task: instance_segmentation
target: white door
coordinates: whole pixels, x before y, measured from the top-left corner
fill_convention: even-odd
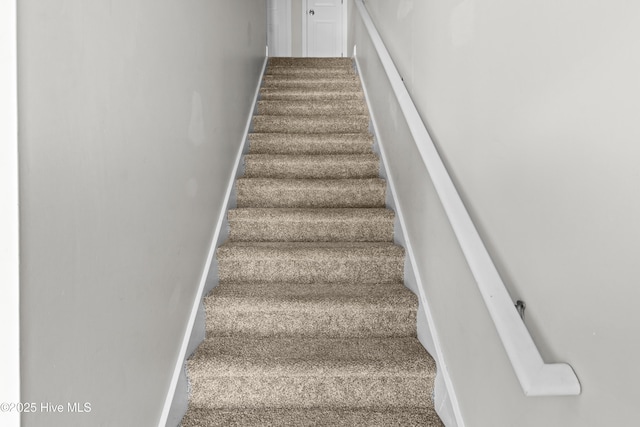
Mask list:
[[[267,43],[269,52],[269,56],[291,56],[291,0],[268,0],[267,33]]]
[[[311,57],[339,57],[344,56],[343,47],[344,46],[343,39],[344,34],[343,27],[343,0],[306,0],[306,10],[302,10],[305,14],[306,30],[306,56]],[[303,28],[303,37],[305,32],[305,28]]]

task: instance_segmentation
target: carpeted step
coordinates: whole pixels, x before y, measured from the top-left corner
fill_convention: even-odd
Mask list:
[[[258,101],[257,112],[258,115],[277,115],[281,116],[288,115],[301,115],[306,116],[325,115],[329,116],[334,115],[368,115],[368,110],[366,104],[361,100],[323,101],[312,102],[299,100],[295,101],[269,100]]]
[[[392,243],[380,242],[231,242],[227,241],[216,250],[220,282],[264,282],[319,283],[327,282],[348,283],[387,283],[402,282],[404,271],[404,249]]]
[[[290,67],[273,65],[269,65],[264,73],[267,75],[287,75],[311,78],[325,78],[335,76],[352,75],[356,74],[355,69],[351,66],[325,67]]]
[[[297,88],[308,90],[325,90],[329,91],[342,90],[350,90],[355,91],[361,88],[357,75],[341,75],[335,78],[309,78],[285,75],[265,75],[263,81],[263,88],[276,88],[280,89]]]
[[[189,411],[183,422],[183,427],[191,426],[224,427],[232,426],[241,427],[316,427],[321,426],[344,427],[364,426],[369,427],[414,427],[418,426],[431,427],[441,427],[442,424],[433,407],[405,407],[377,409],[348,409],[328,407],[324,408],[270,408],[248,409],[243,408],[229,409],[212,409],[206,406],[204,398],[200,407],[196,407],[194,402],[190,406]]]
[[[222,336],[289,337],[293,336],[347,338],[388,337],[413,337],[417,333],[415,328],[417,304],[417,297],[401,283],[296,283],[276,282],[272,283],[256,282],[230,283],[226,282],[219,285],[204,301],[207,314],[206,332],[208,336]]]
[[[228,214],[229,230],[229,239],[233,241],[356,241],[361,242],[382,241],[393,242],[394,212],[388,209],[376,208],[354,209],[306,209],[284,208],[245,208],[229,210]]]
[[[295,155],[273,154],[248,154],[244,156],[245,177],[254,178],[277,178],[324,179],[374,178],[378,176],[379,170],[379,158],[374,154],[334,155]]]
[[[364,100],[364,95],[361,90],[310,90],[298,88],[270,88],[262,87],[260,90],[260,100],[308,100],[312,101],[327,100]]]
[[[323,81],[327,83],[344,82],[348,81],[360,86],[360,79],[356,73],[350,68],[314,68],[306,67],[294,68],[272,67],[272,69],[284,69],[289,70],[288,74],[282,71],[275,74],[268,72],[269,68],[265,69],[265,74],[262,78],[262,84],[280,81],[306,81],[310,82],[315,81]]]
[[[305,67],[311,67],[318,68],[322,67],[326,68],[331,67],[353,67],[353,60],[350,58],[328,58],[306,57],[270,57],[268,63],[269,66]]]
[[[324,116],[320,117],[312,116],[286,116],[258,115],[253,117],[253,131],[263,133],[352,133],[367,132],[369,123],[369,117],[365,115],[335,116]]]
[[[317,69],[301,68],[298,70],[304,70],[307,74],[300,75],[296,74],[264,74],[262,84],[267,85],[274,83],[299,83],[314,82],[329,85],[337,83],[348,83],[357,85],[357,89],[361,89],[359,76],[354,73],[335,73],[335,70],[342,70],[337,68],[325,69]],[[315,74],[308,74],[311,70],[315,70]]]
[[[272,207],[311,208],[336,208],[343,207],[347,208],[366,207],[378,208],[385,206],[386,182],[381,178],[359,179],[342,179],[338,180],[328,179],[282,179],[260,178],[240,178],[236,181],[237,197],[237,207],[255,207],[268,208]]]
[[[431,404],[430,387],[434,382],[433,361],[416,338],[358,339],[337,339],[292,337],[263,339],[253,337],[245,339],[216,337],[202,344],[189,363],[192,392],[192,405],[202,408],[234,409],[240,406],[244,408],[328,408],[352,409],[425,408]],[[216,384],[212,388],[206,384]]]
[[[330,134],[332,133],[318,134],[278,133],[249,133],[250,153],[261,154],[361,154],[372,152],[373,136],[367,133],[345,134]]]

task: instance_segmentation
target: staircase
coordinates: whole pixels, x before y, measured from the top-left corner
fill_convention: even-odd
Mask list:
[[[393,243],[394,212],[385,208],[385,180],[378,178],[379,160],[372,150],[372,136],[368,133],[369,118],[361,87],[349,58],[272,58],[269,62],[250,136],[250,152],[244,157],[245,175],[237,180],[237,208],[228,211],[229,238],[217,251],[220,284],[205,300],[207,318],[206,339],[187,364],[191,390],[188,412],[182,422],[183,427],[204,426],[442,426],[432,406],[435,364],[416,338],[417,297],[403,285],[404,249]]]

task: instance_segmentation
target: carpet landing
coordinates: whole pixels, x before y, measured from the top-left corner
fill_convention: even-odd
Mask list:
[[[181,426],[442,426],[432,404],[435,363],[416,338],[417,297],[403,285],[404,249],[393,243],[394,212],[385,207],[386,182],[379,178],[379,160],[372,149],[373,140],[368,130],[369,117],[361,86],[350,59],[334,58],[270,58],[249,137],[250,151],[244,158],[245,174],[236,181],[237,208],[228,211],[229,239],[216,250],[220,284],[205,299],[207,317],[206,339],[189,361],[190,404]]]

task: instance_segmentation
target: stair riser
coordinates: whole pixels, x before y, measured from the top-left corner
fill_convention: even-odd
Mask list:
[[[359,84],[346,79],[341,82],[310,82],[302,80],[290,79],[280,79],[278,80],[268,81],[263,84],[263,89],[270,90],[277,90],[296,89],[308,91],[326,92],[350,91],[355,92],[359,91]]]
[[[208,391],[206,396],[193,395],[193,404],[197,406],[202,401],[213,402],[210,407],[231,409],[236,407],[253,408],[284,408],[288,407],[309,408],[335,407],[339,408],[404,407],[426,407],[431,401],[429,394],[430,381],[424,378],[348,377],[217,377],[209,379],[215,386]]]
[[[355,76],[347,76],[331,79],[310,79],[300,78],[293,76],[265,76],[262,87],[266,89],[281,89],[298,88],[306,90],[321,91],[338,91],[342,90],[357,91],[361,90],[359,82]]]
[[[250,149],[249,153],[254,154],[362,154],[373,153],[372,148],[373,140],[371,136],[366,134],[328,134],[320,135],[298,134],[276,134],[272,133],[262,134],[254,133],[249,135]]]
[[[253,120],[253,131],[260,133],[354,133],[367,132],[369,123],[369,116],[364,116],[332,117],[331,116],[319,118],[309,117],[293,117],[271,116],[255,116]]]
[[[266,71],[266,75],[280,76],[284,75],[308,78],[325,78],[347,76],[356,74],[354,69],[350,67],[333,67],[325,68],[303,67],[298,67],[294,68],[290,67],[273,66],[269,66]]]
[[[283,221],[245,220],[229,221],[230,229],[229,238],[234,241],[278,241],[282,242],[291,241],[323,242],[336,241],[347,241],[358,242],[393,241],[393,219],[386,219],[363,221],[335,220],[328,224],[316,221],[293,221],[285,219]]]
[[[315,91],[295,89],[286,89],[262,88],[260,91],[260,100],[288,100],[301,101],[310,100],[312,101],[333,100],[337,101],[342,100],[363,100],[365,95],[360,91],[347,91],[343,90],[329,91]]]
[[[275,66],[284,66],[292,68],[301,67],[328,68],[336,67],[353,68],[353,62],[351,58],[315,58],[311,57],[301,58],[277,57],[273,57],[269,59],[268,67]]]
[[[310,159],[306,158],[295,161],[298,159],[263,159],[258,156],[245,159],[245,177],[260,178],[303,179],[342,179],[373,178],[378,177],[379,165],[377,160],[361,161],[350,161],[346,159],[320,161],[320,159]]]
[[[299,76],[292,74],[288,74],[272,75],[268,74],[263,77],[263,84],[268,85],[272,83],[289,82],[293,82],[307,84],[312,84],[321,86],[325,86],[331,84],[343,84],[347,83],[351,84],[355,84],[356,89],[360,89],[360,82],[359,77],[355,74],[333,74],[327,77],[323,77],[317,73],[311,77],[307,76]]]
[[[379,208],[385,206],[385,184],[378,181],[360,183],[356,180],[335,180],[335,182],[320,182],[309,180],[311,182],[300,182],[295,185],[282,184],[275,180],[251,179],[241,179],[236,182],[237,194],[237,206],[241,208],[248,207],[271,208],[351,208],[355,207],[370,208]]]
[[[319,260],[309,259],[301,259],[291,260],[283,256],[282,258],[262,259],[252,259],[228,257],[218,259],[220,281],[239,282],[284,282],[299,283],[332,282],[346,283],[355,281],[369,283],[382,282],[386,283],[401,282],[403,278],[403,259],[373,258],[361,260],[355,260],[327,257]]]
[[[353,101],[347,100],[339,102],[325,102],[321,103],[299,102],[288,101],[284,102],[280,101],[261,101],[258,103],[257,114],[262,115],[299,116],[333,116],[356,115],[368,115],[368,110],[365,105],[361,100]]]
[[[365,308],[354,305],[344,305],[340,307],[322,306],[310,303],[286,304],[287,309],[274,307],[264,307],[266,311],[257,311],[257,307],[249,308],[242,306],[229,307],[222,304],[229,301],[219,301],[215,303],[210,302],[207,307],[209,313],[206,332],[210,336],[228,337],[245,335],[259,337],[280,337],[303,336],[337,338],[411,337],[416,335],[416,316],[415,307],[388,309],[372,306]]]
[[[247,427],[317,427],[321,425],[336,427],[352,427],[356,426],[377,427],[404,426],[440,426],[437,415],[433,408],[409,408],[357,409],[316,408],[294,409],[289,408],[279,409],[231,409],[213,410],[191,406],[185,425],[216,427],[238,426]],[[320,419],[323,424],[318,424]]]
[[[434,361],[426,355],[424,349],[416,337],[394,338],[339,339],[296,336],[258,340],[251,336],[222,338],[216,335],[203,345],[192,359],[194,366],[207,366],[207,376],[215,377],[226,376],[252,376],[256,375],[279,376],[319,376],[325,374],[329,367],[333,368],[333,376],[358,376],[372,374],[382,377],[403,376],[428,376],[435,380]],[[314,365],[307,365],[301,362],[305,360],[315,360]],[[408,305],[415,305],[415,298]],[[389,285],[392,290],[395,285]]]

